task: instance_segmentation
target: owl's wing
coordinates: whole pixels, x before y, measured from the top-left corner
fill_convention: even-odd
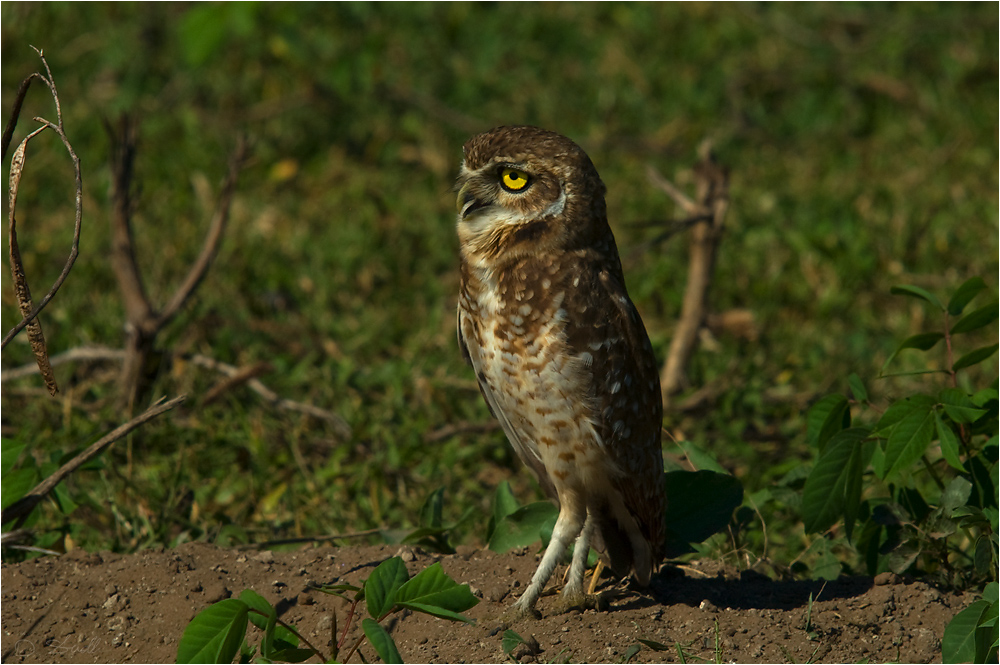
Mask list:
[[[584,355],[591,363],[591,394],[594,400],[593,422],[610,459],[617,469],[612,481],[652,550],[651,555],[657,562],[663,535],[663,514],[665,507],[661,443],[662,409],[658,367],[650,342],[638,313],[628,295],[620,272],[595,266],[593,270],[582,270],[578,273],[591,284],[583,284],[568,296],[566,307],[579,313],[567,329],[567,342],[577,355]],[[614,548],[627,531],[609,521],[611,515],[599,516],[602,533],[613,563],[616,558]],[[651,571],[636,570],[637,574],[647,579]],[[631,555],[621,552],[626,559]]]

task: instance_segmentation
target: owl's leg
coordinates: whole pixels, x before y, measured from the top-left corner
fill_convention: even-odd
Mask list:
[[[575,510],[566,502],[562,502],[562,508],[557,519],[549,544],[528,587],[512,608],[505,613],[503,618],[513,621],[535,614],[534,606],[548,581],[570,544],[583,530],[586,519],[586,508]],[[583,554],[584,566],[586,561],[586,554]]]
[[[574,552],[568,575],[568,580],[555,607],[556,612],[564,612],[574,609],[594,608],[600,606],[599,597],[590,592],[584,592],[584,580],[590,548],[590,544],[596,525],[596,521],[589,513],[583,529],[574,546]]]

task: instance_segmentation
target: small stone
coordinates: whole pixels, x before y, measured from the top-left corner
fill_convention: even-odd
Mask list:
[[[274,556],[273,552],[269,550],[265,550],[254,555],[253,558],[255,560],[264,563],[270,563],[274,561]]]

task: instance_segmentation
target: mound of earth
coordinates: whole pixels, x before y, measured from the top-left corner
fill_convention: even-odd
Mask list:
[[[540,600],[541,619],[523,621],[512,628],[527,640],[508,656],[502,650],[502,634],[492,620],[519,594],[535,569],[537,554],[521,551],[501,555],[468,547],[449,557],[396,546],[313,548],[295,552],[245,552],[192,543],[169,550],[149,550],[130,555],[78,551],[2,566],[2,661],[6,663],[65,662],[173,662],[184,627],[204,607],[250,587],[277,606],[280,618],[294,626],[329,657],[334,613],[340,630],[346,625],[348,602],[310,589],[316,585],[336,582],[359,583],[385,558],[401,554],[412,575],[437,560],[456,581],[469,584],[481,603],[467,613],[476,625],[447,622],[421,614],[395,614],[386,623],[406,662],[625,662],[686,662],[940,662],[940,643],[946,623],[973,599],[887,574],[874,578],[843,578],[833,582],[776,582],[753,572],[738,573],[708,561],[681,567],[665,566],[647,590],[625,588],[611,601],[609,610],[551,614],[552,596]],[[641,638],[670,647],[665,651],[633,647]],[[349,646],[361,634],[355,619],[346,641]],[[369,663],[378,658],[367,644],[361,649]],[[251,626],[247,637],[256,642],[260,634]]]

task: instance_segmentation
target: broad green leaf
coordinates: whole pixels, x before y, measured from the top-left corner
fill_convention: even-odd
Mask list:
[[[957,423],[970,423],[974,422],[981,416],[987,412],[983,409],[977,408],[975,404],[969,396],[962,390],[955,388],[946,388],[940,392],[939,398],[945,410],[952,419]]]
[[[812,573],[811,577],[815,579],[835,580],[841,575],[843,568],[840,560],[832,550],[828,540],[824,538],[819,538],[816,542],[817,544],[818,556],[812,568]]]
[[[690,441],[682,441],[677,444],[681,448],[691,464],[699,471],[703,470],[712,471],[722,474],[728,474],[728,471],[718,463],[715,457],[705,449]]]
[[[690,544],[699,543],[727,526],[735,509],[743,503],[743,487],[733,476],[712,471],[675,471],[663,474],[668,507],[665,519],[667,551],[673,555],[692,551]]]
[[[394,641],[387,631],[379,624],[375,621],[369,618],[362,619],[362,628],[366,636],[378,655],[384,663],[402,663],[403,661],[399,653]]]
[[[985,388],[974,393],[971,397],[971,401],[978,407],[985,407],[990,401],[994,401],[998,399],[998,391],[994,388]]]
[[[941,506],[946,516],[951,516],[956,509],[966,504],[972,491],[972,483],[960,476],[952,479],[945,488],[941,497]]]
[[[18,443],[11,439],[4,438],[0,440],[0,476],[2,476],[5,483],[7,477],[13,470],[13,469],[27,445],[28,444]]]
[[[442,524],[444,487],[441,487],[431,493],[425,501],[421,509],[420,514],[419,522],[422,527],[433,528],[440,528]]]
[[[541,532],[547,523],[554,524],[559,510],[551,503],[546,501],[533,503],[520,508],[500,521],[497,525],[489,542],[489,549],[495,552],[502,553],[516,548],[528,546],[538,542],[541,537]]]
[[[277,611],[264,597],[252,590],[246,589],[239,595],[239,600],[243,601],[252,609],[262,613],[250,612],[248,616],[249,620],[258,628],[265,631],[266,647],[262,647],[262,655],[273,660],[279,660],[272,655],[277,651],[298,646],[298,637],[291,631],[285,627],[277,624]]]
[[[986,288],[985,283],[981,277],[977,276],[969,279],[959,286],[949,301],[947,309],[948,313],[953,316],[960,315],[968,303],[982,290]]]
[[[392,557],[382,562],[372,573],[365,583],[365,598],[370,616],[377,620],[382,618],[392,607],[395,593],[409,578],[405,565],[400,557]]]
[[[427,614],[435,617],[458,622],[459,621],[471,624],[475,621],[460,613],[449,610],[443,607],[416,602],[406,602],[400,602],[396,605],[413,611]]]
[[[996,582],[989,582],[984,589],[982,598],[991,604],[996,604],[1000,599],[1000,585]]]
[[[942,658],[944,663],[971,663],[976,662],[976,632],[981,618],[989,606],[985,600],[978,600],[957,614],[946,627],[942,641]]]
[[[919,408],[911,411],[891,429],[885,451],[885,456],[882,469],[876,469],[876,473],[883,479],[893,475],[915,463],[925,452],[933,437],[935,429],[935,414],[932,408]]]
[[[974,566],[977,572],[982,575],[986,575],[993,569],[994,549],[989,537],[985,535],[980,535],[976,542],[974,552]]]
[[[840,432],[828,442],[807,479],[803,491],[802,512],[806,533],[824,532],[845,515],[845,508],[850,504],[852,516],[849,526],[845,518],[845,526],[850,534],[860,501],[863,452],[863,443],[870,433],[866,428],[851,428]]]
[[[471,592],[467,585],[461,585],[444,573],[440,562],[436,562],[416,575],[397,590],[395,596],[395,603],[404,606],[420,605],[420,611],[428,611],[423,608],[438,608],[448,611],[448,618],[453,618],[450,614],[463,612],[477,605],[479,601]],[[428,612],[439,616],[443,616],[435,612]]]
[[[864,384],[861,378],[855,373],[851,373],[848,377],[848,383],[855,400],[862,402],[867,402],[869,398]]]
[[[240,600],[230,598],[217,602],[198,613],[185,629],[178,646],[177,663],[232,663],[246,634],[249,606]]]
[[[630,645],[624,654],[622,660],[623,663],[627,663],[642,649],[642,645],[638,643],[634,643]]]
[[[899,285],[891,287],[890,292],[895,295],[905,295],[918,298],[930,303],[942,311],[945,309],[938,298],[931,293],[920,287],[909,285]]]
[[[817,401],[809,410],[807,418],[807,441],[822,450],[832,435],[850,426],[850,406],[846,397],[839,394],[830,394]]]
[[[316,655],[316,651],[306,648],[277,648],[268,659],[272,662],[301,663]]]
[[[502,650],[505,655],[510,656],[513,651],[518,645],[528,643],[520,635],[511,629],[507,629],[503,634],[502,641]]]
[[[952,371],[957,371],[961,369],[975,365],[990,357],[995,353],[1000,345],[995,344],[993,345],[979,348],[959,358],[952,366]]]
[[[937,411],[935,411],[935,422],[938,438],[943,456],[947,463],[955,469],[962,472],[965,471],[960,455],[961,454],[959,441],[953,430],[944,422]]]
[[[934,347],[945,336],[941,333],[931,332],[929,333],[921,333],[907,338],[893,351],[883,364],[879,374],[884,375],[886,370],[898,354],[905,349],[916,349],[926,351]]]
[[[876,425],[875,432],[881,436],[886,436],[897,423],[914,411],[929,411],[937,404],[937,400],[933,397],[921,394],[917,394],[897,401],[888,407]]]
[[[992,304],[975,310],[957,321],[950,331],[951,335],[966,333],[982,328],[992,323],[997,320],[1000,309],[997,302]]]
[[[493,508],[491,516],[488,522],[486,538],[487,542],[491,539],[497,524],[509,515],[513,514],[520,506],[517,500],[512,493],[509,482],[505,481],[498,485],[494,493]]]
[[[22,498],[32,489],[37,485],[40,480],[38,469],[33,465],[19,469],[3,476],[2,484],[0,484],[0,502],[3,508],[6,508]]]

